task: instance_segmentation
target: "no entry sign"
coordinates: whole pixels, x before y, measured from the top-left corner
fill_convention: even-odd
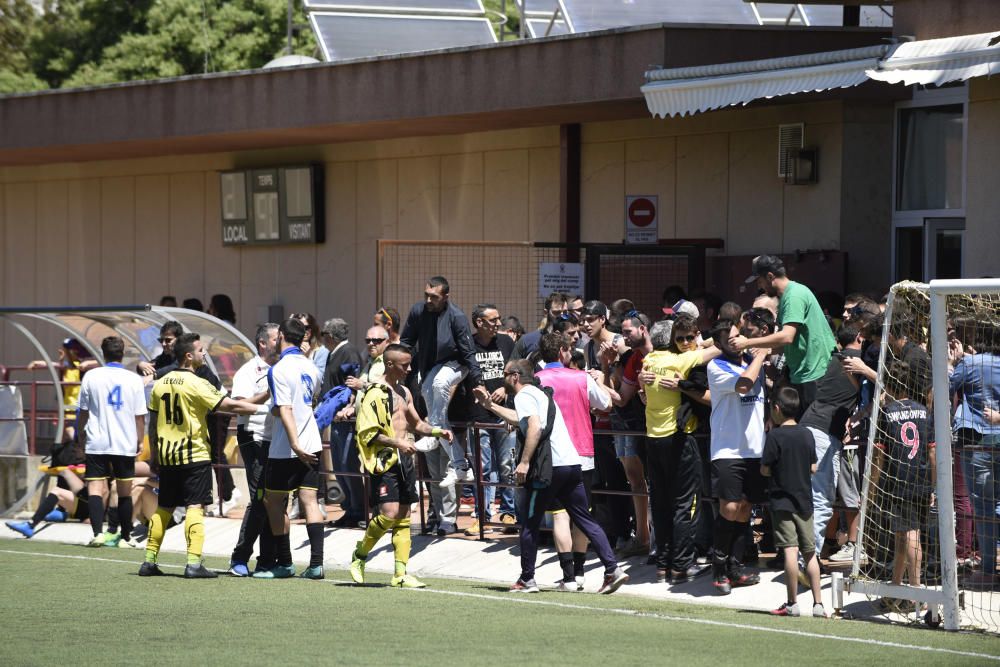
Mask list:
[[[630,195],[625,197],[625,244],[655,244],[658,240],[658,218],[657,213],[658,199],[657,195]]]

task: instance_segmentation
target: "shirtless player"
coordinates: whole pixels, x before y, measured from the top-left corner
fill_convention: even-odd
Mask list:
[[[379,506],[379,513],[368,525],[364,537],[357,545],[352,557],[350,572],[355,583],[364,583],[365,560],[380,538],[391,529],[396,569],[389,585],[404,588],[421,588],[426,585],[406,572],[411,547],[410,526],[410,505],[419,500],[416,488],[416,475],[412,454],[416,452],[412,434],[444,438],[450,442],[453,438],[451,431],[434,427],[420,418],[414,407],[411,394],[404,385],[412,357],[411,348],[402,344],[389,344],[384,351],[385,376],[383,381],[371,384],[364,393],[357,407],[357,444],[363,465],[371,475],[372,504]]]

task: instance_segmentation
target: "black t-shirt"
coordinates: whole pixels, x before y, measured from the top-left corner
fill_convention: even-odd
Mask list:
[[[498,334],[486,346],[482,345],[477,337],[473,336],[473,342],[475,346],[475,355],[481,370],[485,388],[491,393],[504,385],[504,369],[512,354],[515,344],[512,338],[504,334]],[[471,412],[474,420],[482,422],[495,422],[499,419],[491,412],[474,403]]]
[[[828,365],[826,373],[816,383],[816,397],[806,410],[799,422],[803,426],[809,426],[828,434],[839,441],[844,437],[848,418],[857,404],[859,389],[844,371],[841,363],[835,357]]]
[[[883,481],[879,484],[884,488],[895,489],[894,496],[909,497],[925,495],[930,492],[930,476],[928,463],[929,423],[927,407],[915,400],[905,399],[888,403],[879,416],[877,445],[882,451],[887,460],[883,465]]]
[[[797,424],[772,429],[768,432],[760,464],[771,467],[771,478],[769,495],[772,510],[792,512],[802,515],[811,515],[813,510],[811,479],[811,466],[817,462],[814,439],[811,432],[803,426]]]

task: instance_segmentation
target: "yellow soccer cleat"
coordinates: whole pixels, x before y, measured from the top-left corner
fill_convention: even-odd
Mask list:
[[[352,561],[349,569],[351,577],[356,584],[361,584],[365,583],[365,560],[358,556],[356,549],[352,555]]]
[[[425,588],[426,584],[417,579],[415,576],[408,574],[402,574],[404,575],[391,577],[390,586],[395,587],[409,589]]]

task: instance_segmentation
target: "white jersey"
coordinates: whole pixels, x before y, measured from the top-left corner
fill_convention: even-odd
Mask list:
[[[85,430],[86,440],[85,453],[135,457],[138,453],[138,439],[140,435],[136,429],[136,417],[147,414],[145,395],[142,379],[136,374],[113,362],[106,366],[93,369],[84,375],[81,385],[79,408],[88,412],[88,418]]]
[[[256,356],[241,367],[234,375],[230,395],[235,399],[247,399],[268,390],[268,372],[270,367],[261,357]],[[272,419],[268,419],[269,415],[261,414],[237,415],[237,425],[245,427],[257,442],[269,441],[271,437]],[[273,404],[273,398],[264,404],[269,407]]]
[[[318,369],[312,361],[303,355],[298,348],[289,348],[282,353],[280,359],[269,371],[268,380],[275,407],[292,406],[299,447],[307,453],[319,453],[322,449],[320,432],[313,413],[314,394],[320,390],[321,380]],[[273,432],[269,452],[269,459],[287,459],[296,457],[291,448],[288,435],[280,417],[273,417]]]
[[[564,466],[581,465],[582,461],[572,441],[559,408],[553,400],[551,407],[557,411],[549,441],[551,446],[553,467]],[[540,430],[544,430],[547,424],[548,416],[549,399],[543,391],[536,386],[528,385],[521,389],[514,397],[514,405],[519,421],[523,422],[532,415],[537,416]],[[521,431],[526,433],[526,428]]]
[[[758,458],[762,456],[765,437],[764,416],[763,372],[759,375],[751,390],[743,396],[736,392],[736,382],[747,367],[721,358],[715,358],[707,366],[712,407],[711,418],[711,460]]]

